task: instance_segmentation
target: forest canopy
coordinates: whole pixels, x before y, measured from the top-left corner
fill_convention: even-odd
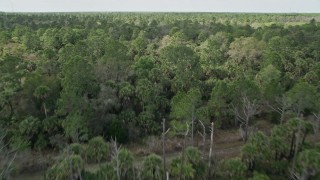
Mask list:
[[[58,151],[70,144],[86,144],[97,151],[86,157],[100,163],[108,158],[99,154],[108,154],[104,141],[116,140],[121,143],[132,143],[151,135],[161,136],[163,132],[163,121],[170,133],[181,134],[188,128],[193,147],[193,136],[202,131],[202,126],[211,127],[211,123],[215,123],[215,128],[223,130],[239,128],[245,132],[242,137],[246,143],[242,153],[242,160],[234,159],[224,162],[221,166],[222,170],[229,174],[217,174],[226,177],[245,177],[244,170],[249,169],[252,177],[263,177],[261,173],[283,175],[287,173],[288,163],[294,162],[296,174],[311,177],[319,172],[320,162],[308,162],[314,154],[319,157],[319,144],[316,149],[312,144],[307,145],[303,144],[305,135],[319,131],[320,101],[320,14],[286,14],[164,13],[0,13],[0,142],[7,150]],[[181,171],[188,172],[183,177],[187,179],[194,179],[205,176],[200,167],[205,166],[191,157],[197,157],[198,149],[185,148],[186,159],[174,161],[170,172],[174,178],[181,177]],[[252,135],[250,131],[258,118],[274,124],[270,138],[263,134]],[[151,165],[162,167],[161,158],[156,155],[150,155],[144,164],[145,179],[152,179],[155,175]],[[49,176],[68,165],[67,160],[76,163],[83,169],[83,158],[80,153],[64,159],[51,169]],[[122,156],[131,162],[131,153],[125,149],[120,149],[117,155]],[[290,143],[292,132],[301,135],[295,146],[282,142]],[[277,165],[278,170],[262,172],[263,167],[270,168]],[[130,173],[135,168],[129,166],[122,170]],[[274,151],[264,152],[271,145]],[[158,172],[157,177],[163,176],[162,170]],[[267,163],[269,157],[276,160]],[[124,179],[130,174],[122,174]],[[180,162],[181,169],[176,169]],[[111,163],[105,166],[116,166]],[[61,179],[67,178],[62,174]],[[236,171],[233,166],[239,167]]]

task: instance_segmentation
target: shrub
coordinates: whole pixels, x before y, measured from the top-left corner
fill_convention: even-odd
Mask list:
[[[92,138],[88,143],[88,145],[86,149],[86,154],[90,161],[91,160],[100,163],[102,159],[103,160],[106,159],[109,152],[109,147],[108,145],[103,138],[104,137],[99,136]]]
[[[151,154],[144,160],[143,164],[143,168],[142,175],[143,179],[162,179],[163,173],[163,165],[161,157],[157,155],[153,154]]]
[[[56,180],[75,179],[79,179],[81,175],[81,173],[84,169],[84,163],[82,159],[79,155],[72,155],[68,157],[61,160],[52,166],[48,171],[46,175],[46,179],[51,180]]]

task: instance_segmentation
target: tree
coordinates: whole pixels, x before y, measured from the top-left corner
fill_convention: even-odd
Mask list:
[[[269,64],[269,65],[261,69],[257,74],[255,78],[255,80],[260,88],[262,93],[265,97],[266,98],[273,98],[269,96],[271,96],[274,95],[270,93],[278,93],[276,88],[279,88],[279,85],[281,76],[281,72],[271,64]],[[276,89],[275,90],[270,92],[269,92],[272,87]],[[274,94],[277,95],[279,94]],[[273,86],[271,87],[269,86]],[[274,92],[275,91],[277,92]]]
[[[172,107],[171,116],[176,118],[183,119],[186,121],[191,121],[191,127],[192,145],[194,145],[194,140],[193,142],[194,134],[194,124],[196,120],[196,110],[199,106],[201,102],[201,94],[199,90],[194,88],[195,89],[192,89],[186,93],[182,92],[178,92],[176,96],[172,98],[172,103],[171,101]]]
[[[63,65],[61,75],[62,76],[61,83],[63,88],[61,92],[59,101],[58,102],[58,114],[65,115],[69,113],[74,113],[78,112],[81,114],[88,109],[88,101],[97,95],[99,90],[95,77],[93,73],[93,69],[91,65],[84,59],[78,56],[75,56]]]
[[[257,167],[263,168],[265,163],[269,160],[268,153],[269,155],[269,148],[268,150],[269,145],[269,141],[268,137],[261,132],[257,132],[257,133],[251,136],[248,141],[243,147],[241,151],[242,155],[242,158],[247,162],[247,166],[249,170],[254,171],[252,170],[257,170]]]
[[[166,136],[169,131],[170,131],[170,128],[166,130],[166,121],[163,117],[162,126],[163,126],[162,135],[162,150],[163,166],[163,173],[166,173],[166,177],[167,175],[166,160],[166,150],[165,152],[166,148],[165,149],[166,145]]]
[[[258,106],[256,103],[256,101],[252,101],[247,98],[249,97],[244,96],[241,98],[241,102],[242,104],[240,108],[234,108],[234,113],[237,119],[240,123],[240,130],[244,130],[244,135],[242,135],[243,140],[246,142],[247,142],[249,135],[249,127],[250,119],[256,114],[258,110]]]
[[[209,155],[208,162],[209,160],[208,167],[208,177],[210,178],[212,175],[212,165],[213,161],[212,163],[213,159],[212,161],[213,153],[213,140],[214,128],[214,124],[212,121],[211,126],[211,130],[210,128],[211,133],[210,138],[210,144]]]
[[[136,39],[133,40],[131,46],[132,46],[132,50],[131,50],[134,56],[135,56],[139,57],[143,55],[146,49],[148,44],[147,40],[145,36],[145,33],[142,31],[141,31]]]
[[[230,124],[230,120],[229,122],[231,112],[230,111],[230,105],[232,98],[230,95],[231,85],[225,80],[217,80],[214,85],[212,89],[211,95],[208,103],[210,114],[214,117],[215,121],[215,122],[219,127],[220,123],[222,128],[226,127]]]
[[[135,176],[134,172],[133,161],[134,159],[132,154],[129,150],[125,149],[121,149],[123,148],[117,146],[117,142],[116,140],[112,142],[112,160],[113,166],[116,172],[117,178],[118,180],[123,179],[128,179],[129,177],[133,177]]]
[[[249,133],[250,120],[259,112],[260,104],[259,100],[260,94],[259,90],[256,84],[250,79],[246,77],[238,80],[234,82],[231,90],[233,91],[231,104],[235,118],[237,124],[238,121],[240,128],[241,136],[245,142],[247,141],[250,134]]]
[[[13,169],[13,164],[15,160],[17,153],[8,146],[9,145],[6,141],[5,143],[5,139],[7,135],[7,131],[5,131],[0,125],[0,156],[2,163],[0,166],[0,179],[5,179],[9,178],[11,173]]]
[[[210,76],[214,75],[215,69],[219,66],[223,64],[227,57],[227,53],[231,38],[230,35],[224,32],[219,32],[214,35],[210,36],[207,40],[202,43],[201,44],[199,48],[200,62],[203,72],[206,76]]]
[[[125,149],[120,149],[118,156],[120,172],[120,175],[121,179],[128,179],[130,177],[134,176],[133,157],[132,153],[129,150]]]
[[[71,141],[77,143],[82,142],[86,140],[88,140],[88,125],[87,125],[85,117],[80,114],[79,112],[74,112],[76,113],[69,114],[66,119],[62,122],[62,126],[64,130],[65,134],[66,137],[71,139]]]
[[[86,151],[88,158],[97,162],[98,162],[100,166],[100,164],[102,160],[106,159],[106,158],[108,154],[109,148],[108,144],[104,141],[103,137],[99,136],[98,136],[89,140],[88,145],[86,149]]]
[[[207,170],[204,162],[202,158],[202,155],[198,148],[192,147],[187,147],[185,151],[186,161],[192,165],[192,167],[195,171],[194,178],[199,179],[205,178],[205,177]]]
[[[183,161],[179,158],[176,158],[172,160],[170,166],[170,173],[174,178],[181,179],[193,179],[195,176],[195,170],[193,169],[191,164],[187,162],[181,162]]]
[[[106,39],[105,42],[106,45],[104,49],[104,55],[98,61],[94,66],[95,72],[96,75],[101,82],[110,81],[110,80],[115,82],[116,84],[120,82],[125,81],[129,75],[130,70],[130,66],[132,62],[127,54],[128,50],[126,46],[120,42],[112,39]]]
[[[78,155],[71,155],[64,158],[62,159],[57,162],[47,171],[46,175],[46,179],[54,180],[58,180],[69,179],[74,180],[81,179],[81,173],[84,169],[84,163],[80,156]]]
[[[269,65],[261,69],[259,73],[256,75],[255,80],[259,87],[262,97],[263,104],[267,106],[272,110],[276,112],[280,115],[280,123],[281,125],[284,121],[285,115],[289,107],[288,100],[284,92],[284,88],[282,87],[281,86],[281,72],[271,64],[269,64]]]
[[[315,86],[314,88],[314,86],[302,81],[303,82],[298,82],[298,83],[294,85],[294,87],[287,92],[288,101],[291,108],[296,114],[297,117],[299,117],[301,113],[306,111],[307,110],[311,111],[315,108],[317,97],[317,91]]]
[[[42,104],[42,105],[45,115],[46,119],[48,117],[47,113],[47,109],[46,106],[45,101],[50,91],[50,88],[46,86],[40,86],[36,88],[34,94],[34,96],[40,100]]]
[[[42,42],[42,46],[47,49],[51,49],[52,48],[56,50],[59,50],[62,46],[62,38],[61,34],[57,28],[48,28],[43,34],[41,38],[40,36],[40,41]]]
[[[244,173],[246,169],[246,165],[238,158],[234,158],[224,161],[222,165],[221,166],[220,173],[231,178],[239,178],[244,176]]]
[[[160,54],[161,60],[162,58],[161,65],[161,69],[164,75],[170,78],[172,82],[172,87],[175,92],[182,91],[189,91],[192,87],[196,87],[199,81],[200,73],[201,71],[199,61],[199,57],[194,53],[192,49],[184,45],[168,45],[161,50]]]
[[[142,174],[143,179],[153,180],[158,179],[156,180],[161,180],[164,174],[162,169],[162,163],[163,163],[160,156],[154,155],[156,154],[152,154],[148,156],[147,156],[143,163],[143,167]]]
[[[248,74],[250,72],[254,72],[258,71],[261,67],[262,63],[261,62],[263,51],[265,49],[265,45],[264,42],[260,41],[253,37],[239,37],[241,38],[237,38],[230,44],[228,53],[229,57],[228,62],[228,66],[230,66],[230,68],[239,68],[240,72],[238,71],[232,73],[243,73],[245,70]]]
[[[314,149],[308,149],[299,153],[298,157],[298,161],[296,169],[296,178],[303,179],[309,179],[313,177],[320,172],[319,170],[320,168],[320,163],[319,158],[320,160],[320,154],[318,150]]]
[[[66,117],[62,124],[68,137],[72,138],[73,142],[78,142],[87,139],[89,116],[91,106],[89,106],[90,100],[97,96],[99,91],[99,87],[97,83],[94,75],[92,66],[85,60],[79,56],[75,56],[67,62],[63,64],[62,70],[61,74],[62,78],[61,80],[62,90],[60,94],[60,98],[57,103],[58,105],[57,114],[63,117]]]
[[[0,59],[0,112],[0,116],[4,119],[11,120],[14,114],[15,108],[13,103],[13,99],[17,93],[21,90],[21,81],[23,77],[26,72],[24,68],[26,68],[21,60],[22,59],[12,56],[5,56],[4,58]]]
[[[307,135],[311,133],[312,133],[313,129],[311,124],[301,119],[297,118],[294,118],[289,120],[286,124],[279,125],[273,128],[272,131],[270,142],[270,146],[272,147],[272,154],[274,155],[274,159],[278,161],[281,161],[281,159],[285,158],[289,160],[295,159],[301,145],[304,144]]]
[[[16,133],[12,140],[15,141],[11,144],[15,144],[16,148],[23,149],[29,147],[34,148],[39,140],[41,140],[39,137],[42,133],[41,129],[42,123],[39,119],[31,116],[29,116],[22,120],[19,124],[19,131],[17,132]]]

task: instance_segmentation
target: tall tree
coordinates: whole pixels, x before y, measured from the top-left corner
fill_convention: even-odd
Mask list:
[[[197,108],[201,105],[201,94],[199,89],[194,88],[192,89],[186,93],[182,92],[177,92],[179,93],[175,96],[174,96],[171,103],[172,107],[171,116],[175,118],[181,119],[189,123],[191,123],[191,127],[192,145],[194,145],[194,129],[196,118],[196,112]]]
[[[164,75],[168,77],[172,80],[172,86],[176,93],[180,90],[187,91],[192,87],[196,87],[199,82],[200,74],[200,70],[199,57],[194,53],[192,49],[184,45],[169,45],[161,50],[160,55],[162,57],[161,66]]]

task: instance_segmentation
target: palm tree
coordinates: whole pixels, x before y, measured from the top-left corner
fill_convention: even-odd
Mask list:
[[[163,171],[162,166],[162,161],[160,156],[153,154],[151,154],[144,160],[143,165],[143,172],[142,174],[144,179],[156,180],[160,180],[162,179]]]
[[[42,107],[44,111],[46,119],[47,117],[47,111],[45,101],[49,94],[50,90],[50,88],[46,86],[40,85],[42,86],[37,87],[34,92],[33,95],[42,102]]]

